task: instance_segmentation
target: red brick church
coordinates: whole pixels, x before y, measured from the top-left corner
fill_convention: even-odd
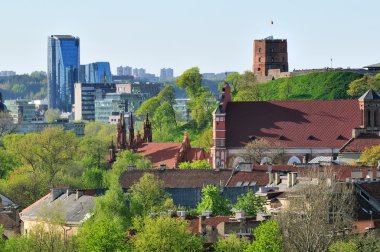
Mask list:
[[[179,163],[184,162],[191,162],[191,161],[207,159],[208,157],[204,149],[202,148],[192,148],[187,132],[184,133],[184,138],[181,143],[169,142],[161,143],[163,142],[153,142],[153,137],[152,126],[147,115],[143,123],[143,132],[142,136],[138,130],[135,135],[133,116],[131,113],[128,130],[128,138],[127,135],[127,127],[125,121],[124,114],[121,112],[117,127],[116,147],[119,152],[123,150],[131,150],[150,159],[154,168],[165,167],[170,169],[177,168]],[[109,149],[109,156],[108,158],[110,162],[114,161],[116,157],[115,153],[116,153],[115,147],[112,143]]]
[[[371,89],[357,100],[291,101],[232,102],[231,97],[230,86],[226,82],[219,105],[213,113],[213,146],[211,150],[211,160],[213,168],[232,168],[245,160],[239,156],[240,150],[250,141],[257,139],[264,139],[270,142],[275,142],[281,145],[288,164],[301,163],[306,163],[315,157],[324,156],[341,163],[351,164],[358,159],[361,152],[367,147],[380,144],[379,132],[380,128],[380,96]]]

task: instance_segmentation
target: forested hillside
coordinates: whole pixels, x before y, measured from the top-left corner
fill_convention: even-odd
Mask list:
[[[315,73],[299,76],[274,80],[267,83],[258,84],[258,90],[259,100],[321,100],[344,99],[350,99],[350,97],[347,93],[347,91],[351,82],[364,76],[363,75],[351,72],[333,71],[334,72]]]
[[[45,73],[36,71],[30,74],[18,75],[6,77],[0,77],[0,91],[3,95],[3,99],[15,99],[19,98],[24,99],[45,99],[47,95],[47,77]]]

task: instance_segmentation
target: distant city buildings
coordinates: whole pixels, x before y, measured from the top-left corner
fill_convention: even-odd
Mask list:
[[[217,73],[203,73],[202,75],[203,79],[210,80],[223,80],[230,75],[234,73],[238,73],[233,71],[227,71],[229,72]]]
[[[111,83],[112,81],[112,76],[109,62],[96,62],[94,63],[87,64],[85,65],[81,65],[81,70],[80,79],[83,81],[84,78],[84,83]],[[84,73],[81,72],[84,71]]]
[[[14,71],[0,71],[0,77],[6,77],[15,76],[16,74],[16,72]]]
[[[174,73],[172,68],[162,68],[160,71],[160,81],[172,80],[174,77]]]
[[[121,66],[119,67],[117,67],[117,75],[120,76],[131,76],[132,74],[132,67],[126,66],[125,67]]]
[[[80,38],[69,35],[51,35],[48,39],[48,100],[49,108],[54,109],[58,109],[67,112],[71,111],[74,100],[74,83],[78,82],[79,77],[80,57]]]

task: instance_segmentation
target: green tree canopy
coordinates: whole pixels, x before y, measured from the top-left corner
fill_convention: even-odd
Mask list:
[[[349,85],[349,89],[347,90],[347,94],[353,97],[359,97],[364,94],[367,90],[372,89],[376,91],[380,91],[380,74],[378,74],[374,76],[367,74],[365,74],[362,78],[352,81]]]
[[[145,173],[138,182],[132,185],[128,192],[129,199],[132,216],[146,216],[151,213],[156,213],[165,210],[171,209],[175,209],[172,200],[169,196],[169,194],[165,192],[165,187],[164,182],[160,180],[154,175],[149,173]]]
[[[190,99],[194,97],[198,96],[199,93],[202,92],[202,85],[201,87],[202,79],[202,74],[200,74],[200,71],[198,67],[192,67],[184,72],[178,77],[176,81],[176,85],[181,88],[186,90],[186,93],[189,95]]]
[[[220,238],[214,245],[215,252],[243,252],[247,247],[249,243],[249,242],[243,239],[238,238],[236,235],[231,235],[226,238]]]
[[[45,113],[44,115],[45,121],[49,122],[53,122],[57,120],[58,119],[59,119],[61,112],[57,109],[48,109]]]
[[[155,128],[156,128],[160,130],[166,129],[167,130],[172,129],[176,127],[176,121],[175,112],[172,105],[171,106],[168,102],[164,101],[156,110],[154,114],[153,120]]]
[[[161,103],[166,102],[170,104],[172,107],[175,103],[175,90],[173,86],[169,84],[170,85],[166,85],[163,90],[159,93],[157,97]]]
[[[208,160],[194,160],[196,161],[188,162],[183,162],[178,165],[178,168],[181,169],[210,169],[212,168],[209,163]]]
[[[376,166],[377,166],[378,162],[380,159],[380,146],[373,146],[373,147],[365,149],[361,155],[359,161],[367,165]]]
[[[237,202],[233,207],[237,210],[242,210],[248,216],[256,216],[258,212],[263,211],[264,211],[264,207],[265,201],[260,198],[255,196],[255,195],[252,190],[249,190],[246,194],[239,196]]]
[[[188,228],[188,223],[184,220],[180,218],[162,217],[153,218],[149,217],[146,217],[143,222],[142,228],[138,230],[132,241],[134,247],[134,251],[139,251],[143,252],[150,251],[163,251],[190,252],[203,251],[203,244],[200,238],[189,233]]]
[[[211,185],[206,185],[202,190],[202,195],[201,202],[197,204],[197,209],[198,213],[202,213],[202,212],[207,210],[211,210],[213,215],[229,215],[231,212],[231,204],[229,200],[223,196],[219,189],[215,186]]]
[[[148,114],[150,118],[153,118],[154,114],[156,110],[160,105],[160,101],[157,97],[153,97],[149,99],[142,103],[138,110],[137,109],[136,116],[139,117],[145,116]]]
[[[273,220],[269,220],[260,224],[254,231],[254,235],[255,239],[248,247],[245,251],[248,252],[279,252],[283,251],[282,248],[282,238],[277,221]]]

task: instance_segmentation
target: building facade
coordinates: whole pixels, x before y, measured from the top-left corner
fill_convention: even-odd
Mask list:
[[[366,148],[380,144],[380,96],[372,90],[367,91],[364,95],[357,100],[302,101],[268,101],[246,102],[231,102],[230,85],[226,83],[219,106],[213,113],[213,145],[210,156],[213,168],[235,168],[239,163],[249,161],[242,158],[241,151],[248,142],[259,140],[264,140],[270,143],[276,144],[276,151],[281,151],[282,159],[281,163],[292,164],[296,163],[308,164],[312,159],[320,157],[328,157],[332,161],[342,164],[353,161],[348,156],[362,151]],[[260,163],[271,163],[268,152],[268,157],[264,157]]]
[[[95,121],[95,100],[104,98],[106,95],[106,93],[114,93],[116,90],[116,85],[111,83],[75,83],[74,90],[75,101],[74,110],[74,116],[75,120],[82,120]]]
[[[70,112],[74,103],[74,83],[78,82],[79,77],[80,59],[80,38],[69,35],[51,35],[48,39],[48,94],[49,108],[54,109],[59,109],[65,112]]]
[[[32,103],[27,100],[5,100],[4,104],[5,104],[9,113],[13,119],[13,123],[16,124],[20,124],[26,122],[28,123],[33,122],[39,121],[39,117],[37,113],[36,105]]]
[[[160,81],[171,80],[174,78],[174,72],[172,68],[162,68],[160,71]]]
[[[86,84],[87,83],[111,83],[112,81],[112,76],[109,62],[94,62],[96,63],[91,63],[84,66],[84,70],[85,72],[84,76]]]
[[[254,47],[253,64],[252,73],[253,71],[256,75],[263,76],[268,76],[268,71],[274,69],[278,69],[282,72],[288,72],[288,62],[287,43],[287,39],[273,39],[273,36],[271,36],[261,40],[255,40],[253,47]]]

